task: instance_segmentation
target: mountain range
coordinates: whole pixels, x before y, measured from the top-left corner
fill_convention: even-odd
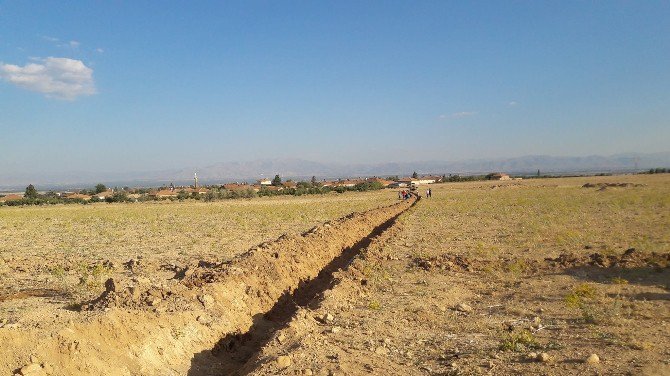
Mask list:
[[[248,161],[231,161],[202,166],[194,166],[175,169],[138,172],[104,172],[78,171],[37,175],[31,174],[5,175],[0,172],[0,190],[20,189],[28,184],[39,185],[41,189],[86,187],[99,182],[119,186],[150,186],[173,182],[177,184],[191,182],[195,172],[203,184],[237,181],[254,181],[260,178],[272,178],[277,173],[284,179],[307,179],[315,176],[320,179],[365,176],[388,176],[395,175],[406,176],[415,171],[421,174],[479,174],[497,171],[513,174],[536,174],[538,169],[543,174],[581,174],[605,172],[630,172],[659,167],[670,167],[670,152],[658,153],[629,153],[606,156],[594,155],[581,157],[533,155],[511,158],[489,159],[471,159],[455,161],[420,161],[346,164],[310,161],[299,159],[271,159]]]

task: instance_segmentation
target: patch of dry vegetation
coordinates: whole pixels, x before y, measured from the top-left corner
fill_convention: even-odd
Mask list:
[[[297,234],[325,221],[395,202],[395,193],[388,191],[369,192],[297,197],[287,196],[212,202],[156,202],[125,204],[60,205],[40,207],[0,207],[0,299],[7,300],[0,304],[0,319],[16,320],[27,309],[33,309],[45,300],[62,306],[63,301],[78,302],[100,293],[107,277],[120,275],[139,277],[158,283],[172,275],[176,265],[183,266],[204,262],[211,263],[225,261],[259,243],[275,239],[284,233]],[[14,298],[28,296],[44,297],[40,302],[22,302]]]
[[[492,375],[529,374],[563,375],[567,374],[658,375],[670,372],[670,336],[667,325],[670,318],[670,270],[666,259],[670,248],[670,175],[543,179],[527,181],[458,183],[433,186],[433,199],[423,199],[414,209],[400,217],[394,232],[382,239],[345,273],[342,282],[313,310],[299,314],[289,328],[278,334],[295,340],[269,343],[258,358],[268,360],[288,353],[294,363],[284,370],[267,361],[257,364],[254,374],[303,372],[341,374]],[[589,183],[630,183],[600,188],[581,188]],[[314,319],[330,313],[335,319],[327,326]],[[340,327],[335,334],[329,326]]]

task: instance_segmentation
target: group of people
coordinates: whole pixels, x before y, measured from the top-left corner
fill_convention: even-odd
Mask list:
[[[409,190],[402,190],[398,192],[398,199],[403,200],[409,199],[411,196],[411,194]],[[428,198],[432,197],[432,189],[428,188],[426,191],[426,198]]]
[[[400,190],[398,194],[399,196],[397,197],[401,200],[405,200],[411,198],[410,191],[406,190]]]

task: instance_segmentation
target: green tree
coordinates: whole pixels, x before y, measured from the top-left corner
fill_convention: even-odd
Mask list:
[[[274,186],[280,186],[282,185],[282,181],[279,175],[277,174],[272,180],[271,184]]]
[[[95,194],[105,192],[107,189],[107,187],[103,184],[97,184],[95,187]]]
[[[416,171],[414,171],[411,177],[414,179],[418,178],[418,175]]]
[[[25,194],[25,198],[32,199],[33,199],[37,198],[38,194],[35,188],[31,183],[30,185],[26,187]]]
[[[316,186],[317,184],[317,180],[315,176],[312,176],[311,181],[312,186]]]
[[[105,198],[106,203],[107,202],[126,202],[130,200],[127,193],[125,191],[117,190],[118,191],[114,192],[112,196],[109,196]]]

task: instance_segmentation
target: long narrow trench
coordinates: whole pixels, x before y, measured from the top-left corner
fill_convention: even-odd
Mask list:
[[[29,359],[17,354],[31,354],[51,361],[57,374],[121,374],[164,375],[168,374],[217,375],[245,374],[244,367],[275,332],[288,322],[299,307],[319,303],[319,296],[335,283],[332,272],[347,266],[358,253],[372,242],[373,238],[392,226],[399,215],[416,203],[412,200],[342,217],[299,235],[282,237],[261,247],[253,248],[230,263],[219,267],[200,267],[182,281],[186,289],[171,291],[152,286],[147,289],[133,292],[129,289],[108,288],[89,309],[101,311],[111,307],[109,312],[98,312],[95,320],[73,322],[56,337],[38,330],[24,330],[21,336],[13,333],[1,333],[7,346],[0,346],[0,367],[9,373],[28,364]],[[157,293],[162,296],[160,313],[145,297],[152,297]]]
[[[359,253],[370,245],[374,239],[393,226],[399,216],[405,212],[403,211],[375,228],[370,234],[364,237],[352,246],[347,248],[322,269],[316,278],[302,282],[293,292],[286,291],[267,312],[258,314],[253,317],[253,324],[248,331],[244,332],[231,333],[220,339],[212,349],[200,352],[193,357],[188,375],[193,376],[243,375],[247,373],[244,368],[247,362],[254,357],[273,336],[275,332],[285,327],[300,307],[316,308],[320,304],[324,292],[334,287],[337,282],[334,277],[333,273],[348,266]],[[410,207],[414,206],[418,202],[418,198]]]

